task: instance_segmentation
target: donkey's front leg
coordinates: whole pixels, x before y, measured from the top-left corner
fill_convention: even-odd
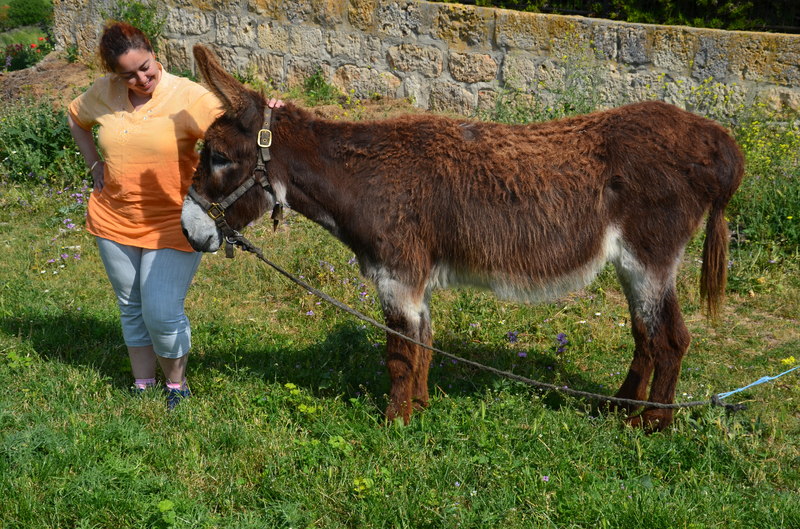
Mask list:
[[[427,406],[428,401],[427,380],[431,352],[393,334],[387,333],[387,365],[391,381],[390,400],[386,412],[387,420],[392,421],[400,416],[407,425],[415,406]],[[393,278],[382,277],[376,285],[383,308],[386,323],[388,327],[421,343],[429,343],[431,339],[429,315],[421,288],[416,288]]]
[[[387,334],[387,365],[391,381],[391,387],[389,397],[390,401],[386,410],[386,417],[390,422],[401,416],[405,424],[409,423],[414,404],[415,391],[418,379],[421,360],[420,347],[392,334]],[[386,319],[388,327],[405,335],[416,339],[418,335],[418,323],[411,321],[404,315],[392,315],[386,314]]]

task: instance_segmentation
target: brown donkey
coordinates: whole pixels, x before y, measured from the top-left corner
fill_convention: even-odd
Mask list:
[[[325,228],[355,252],[363,275],[374,281],[388,326],[425,344],[433,341],[429,307],[432,289],[472,284],[493,290],[500,298],[525,301],[546,300],[587,285],[608,261],[614,265],[628,301],[636,346],[631,367],[616,396],[660,403],[672,403],[682,361],[690,341],[676,295],[675,280],[684,249],[708,212],[700,288],[712,315],[718,309],[726,280],[728,233],[723,211],[743,176],[743,158],[732,137],[718,124],[661,102],[647,102],[547,123],[513,126],[425,115],[357,123],[323,120],[291,104],[271,111],[271,123],[265,124],[265,98],[243,86],[223,70],[208,50],[197,45],[193,52],[204,79],[227,109],[208,131],[191,194],[183,204],[182,226],[196,251],[216,251],[224,241],[219,226],[199,204],[224,202],[224,219],[237,231],[278,204],[287,205]],[[387,418],[409,421],[413,408],[427,406],[430,351],[388,334],[387,353],[391,387]],[[629,421],[651,428],[664,428],[672,421],[672,410],[647,408]],[[224,199],[255,173],[264,183],[247,189],[233,204]],[[268,127],[273,139],[264,177],[257,141],[266,141]]]

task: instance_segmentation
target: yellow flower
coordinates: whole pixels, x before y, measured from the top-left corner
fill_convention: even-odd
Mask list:
[[[794,356],[790,356],[781,360],[781,363],[785,365],[792,365],[796,363],[796,360]]]

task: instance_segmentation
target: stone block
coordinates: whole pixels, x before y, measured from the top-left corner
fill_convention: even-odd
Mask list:
[[[374,29],[381,33],[393,37],[408,37],[420,34],[423,26],[423,14],[420,2],[415,2],[408,0],[403,0],[392,2],[381,2],[375,11],[375,19]]]
[[[190,36],[202,35],[210,32],[213,28],[214,17],[212,13],[207,12],[196,9],[187,8],[178,10],[174,9],[169,11],[166,18],[164,33],[178,35],[180,38]]]
[[[430,92],[429,101],[429,109],[436,111],[453,112],[467,116],[473,113],[475,109],[475,96],[470,92],[458,84],[446,82],[438,82],[433,84]]]
[[[491,47],[492,25],[493,21],[492,10],[479,8],[475,8],[453,4],[439,4],[433,27],[433,36],[446,42],[452,47],[455,46],[458,50],[466,46],[487,49]]]
[[[693,59],[693,65],[691,75],[692,78],[698,81],[703,81],[710,78],[719,81],[725,81],[729,72],[729,57],[726,51],[726,43],[722,33],[711,34],[711,32],[707,32],[700,37],[698,47]]]
[[[377,6],[377,0],[349,0],[348,7],[347,18],[351,25],[360,30],[364,31],[368,31],[372,29],[374,22],[374,13]]]
[[[257,29],[257,36],[256,40],[258,49],[273,52],[287,52],[289,49],[289,30],[286,25],[279,22],[270,21],[259,25]]]
[[[431,46],[423,46],[412,44],[401,44],[401,45],[390,47],[387,53],[387,58],[389,66],[394,69],[405,72],[418,72],[427,77],[432,78],[437,77],[443,72],[443,56],[440,50]]]
[[[344,93],[353,95],[358,98],[371,98],[377,95],[387,97],[398,97],[402,82],[400,78],[390,73],[379,71],[375,69],[350,65],[345,65],[336,69],[333,75],[332,84]]]
[[[646,29],[630,25],[626,25],[619,28],[618,32],[619,38],[619,61],[630,65],[637,66],[651,62],[648,57],[646,40],[647,36]]]
[[[506,49],[515,49],[533,51],[543,51],[549,48],[550,37],[547,31],[547,25],[544,19],[539,15],[510,11],[498,11],[496,21],[495,40],[498,47]]]
[[[331,78],[333,73],[333,69],[330,64],[317,62],[311,58],[311,60],[299,58],[290,57],[286,66],[286,74],[285,81],[288,87],[302,86],[305,81],[309,78],[321,71],[322,77],[328,82]]]
[[[316,57],[321,60],[323,58],[319,52],[325,50],[325,43],[322,30],[318,27],[303,25],[298,25],[291,28],[289,32],[289,53],[294,56],[303,57]]]
[[[218,13],[216,18],[217,34],[215,42],[220,45],[233,46],[237,46],[249,48],[255,47],[257,42],[258,25],[254,17],[233,15],[227,16]]]
[[[467,83],[486,82],[492,81],[496,78],[498,71],[498,64],[490,55],[477,53],[458,53],[452,52],[449,58],[449,67],[451,75],[455,80]]]
[[[535,84],[537,69],[539,61],[535,60],[532,55],[523,52],[515,51],[511,51],[506,55],[501,68],[501,80],[507,87],[518,90],[526,90]]]

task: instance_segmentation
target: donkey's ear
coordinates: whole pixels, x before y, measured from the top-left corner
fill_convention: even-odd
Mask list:
[[[222,68],[211,50],[197,43],[193,48],[193,53],[202,77],[211,90],[221,101],[228,111],[238,115],[249,104],[245,95],[246,91],[242,84]]]

